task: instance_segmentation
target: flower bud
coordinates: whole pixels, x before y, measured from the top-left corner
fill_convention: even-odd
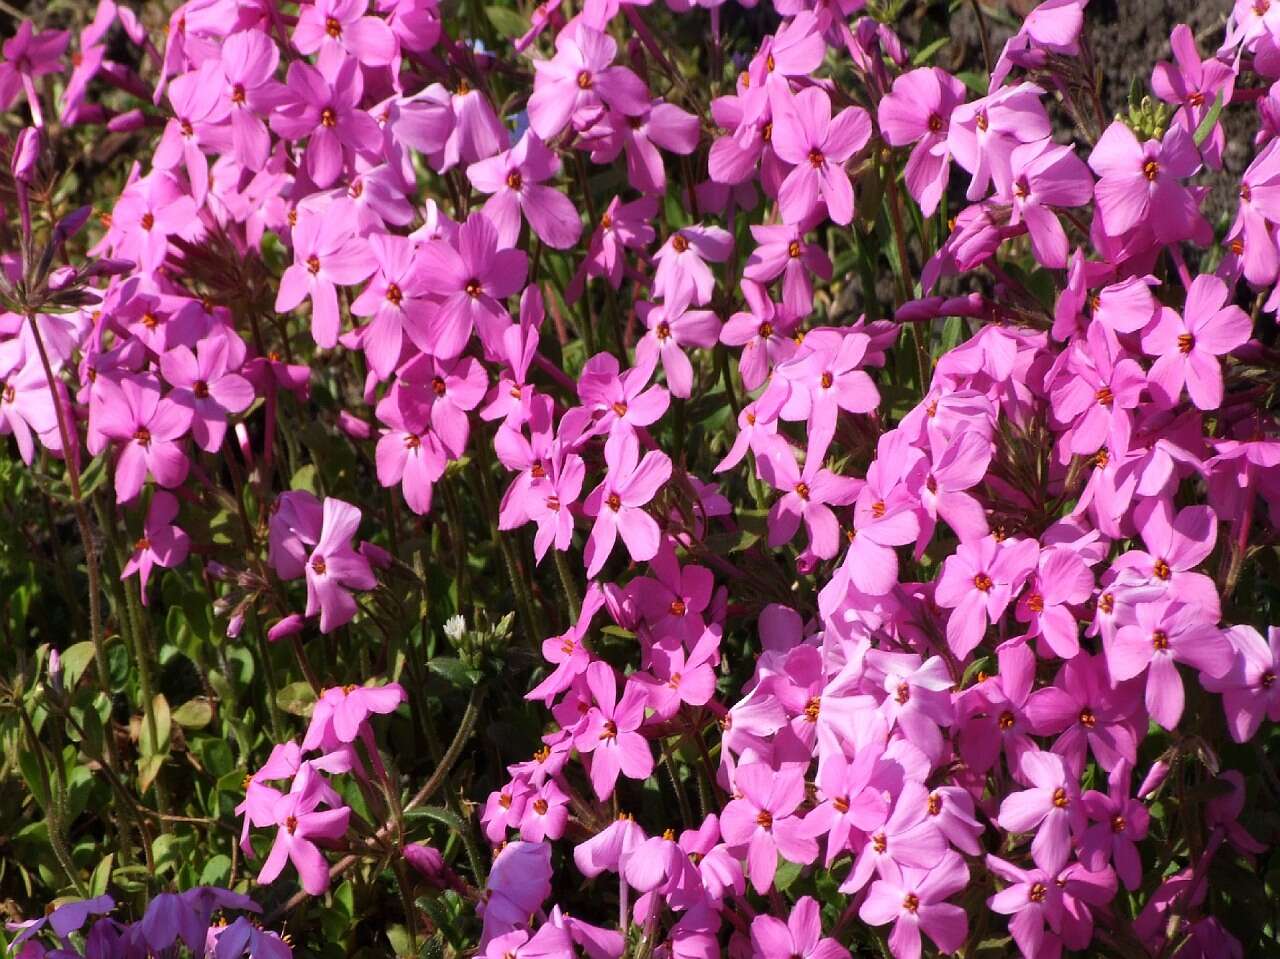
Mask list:
[[[404,857],[420,876],[427,886],[438,892],[442,892],[449,888],[462,892],[462,884],[457,876],[444,860],[440,852],[434,847],[420,843],[404,846]]]
[[[49,684],[52,689],[57,692],[61,692],[63,685],[63,667],[59,651],[55,649],[50,651],[48,663],[48,672]]]
[[[11,170],[14,178],[24,184],[28,185],[32,182],[41,147],[41,139],[39,130],[33,127],[23,128],[18,136],[12,158]]]
[[[267,637],[270,642],[276,642],[301,632],[305,622],[304,617],[295,613],[285,617],[268,629]]]
[[[1157,760],[1153,765],[1142,782],[1137,792],[1137,797],[1141,799],[1147,797],[1159,789],[1167,777],[1171,767],[1165,760]]]
[[[339,414],[338,425],[346,435],[355,440],[368,440],[372,434],[372,427],[366,422],[344,410]]]
[[[368,541],[362,541],[358,548],[360,553],[374,566],[380,569],[388,569],[392,563],[392,558],[389,552]]]
[[[108,129],[114,132],[132,132],[142,128],[147,122],[145,114],[139,109],[133,109],[111,118],[107,124]]]

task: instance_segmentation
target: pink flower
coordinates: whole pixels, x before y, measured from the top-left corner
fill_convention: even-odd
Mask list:
[[[614,290],[620,288],[625,268],[625,249],[641,250],[654,241],[656,234],[649,222],[657,213],[657,201],[651,197],[645,197],[626,203],[615,196],[603,213],[589,240],[587,254],[568,291],[569,300],[574,301],[579,297],[586,277],[605,277]]]
[[[1079,622],[1069,606],[1079,606],[1091,598],[1093,593],[1093,577],[1083,559],[1068,547],[1051,547],[1041,551],[1036,573],[1028,590],[1018,601],[1016,612],[1018,620],[1030,624],[1027,637],[1040,636],[1043,640],[1041,654],[1047,648],[1055,655],[1069,660],[1079,652]]]
[[[644,720],[646,694],[642,685],[634,680],[626,680],[621,700],[617,699],[616,683],[612,668],[607,663],[592,662],[586,672],[586,681],[594,702],[574,740],[575,747],[580,753],[591,754],[590,779],[599,799],[606,800],[612,795],[619,772],[630,779],[645,780],[653,771],[653,757],[647,739],[637,731]]]
[[[496,228],[500,246],[514,247],[519,237],[522,213],[536,236],[553,249],[568,249],[576,243],[583,229],[580,214],[566,195],[542,182],[554,177],[560,171],[560,160],[536,135],[527,131],[510,150],[472,164],[467,168],[467,175],[473,186],[482,193],[491,195],[482,210]]]
[[[625,150],[629,184],[644,193],[661,194],[665,192],[666,176],[660,147],[678,155],[688,155],[696,149],[699,137],[699,123],[697,117],[670,103],[655,101],[640,114],[628,115],[611,109],[586,133],[584,146],[590,146],[592,162],[599,164],[610,164]]]
[[[914,144],[905,169],[907,189],[920,205],[924,216],[931,216],[937,209],[949,178],[950,162],[946,133],[952,112],[966,97],[964,84],[940,68],[926,67],[904,73],[895,79],[891,92],[882,99],[878,108],[878,122],[887,143],[896,147]]]
[[[595,519],[584,553],[589,579],[597,575],[615,546],[616,538],[620,535],[632,559],[637,562],[649,561],[657,554],[661,536],[659,525],[644,509],[671,476],[672,465],[668,455],[653,449],[640,458],[638,441],[633,437],[625,437],[609,464],[609,470],[602,482],[589,494],[584,503],[584,512]]]
[[[1238,625],[1227,630],[1225,635],[1237,651],[1232,669],[1220,677],[1203,677],[1205,689],[1222,693],[1228,727],[1235,742],[1247,742],[1257,733],[1264,717],[1273,722],[1280,721],[1280,684],[1276,681],[1280,673],[1280,627],[1269,627],[1266,641],[1252,626]]]
[[[609,434],[608,449],[616,456],[616,445],[628,438],[634,439],[637,428],[650,426],[663,416],[671,402],[668,391],[659,385],[648,386],[654,370],[652,363],[635,366],[621,373],[617,358],[608,353],[599,353],[587,360],[578,378],[578,394],[582,404],[598,417],[591,432]]]
[[[1070,145],[1056,145],[1049,139],[1019,146],[1011,153],[1012,201],[1012,225],[1025,221],[1029,231],[1032,247],[1037,260],[1046,267],[1061,268],[1067,264],[1068,240],[1060,222],[1049,207],[1079,207],[1091,202],[1093,191],[1093,182],[1086,167]]]
[[[375,459],[379,484],[387,487],[400,485],[407,504],[416,514],[423,515],[430,511],[434,485],[444,473],[449,458],[440,440],[430,428],[430,402],[421,388],[397,388],[379,402],[376,409],[379,420],[385,425],[376,447]]]
[[[429,354],[421,354],[401,367],[398,385],[428,400],[431,426],[446,451],[455,459],[464,455],[470,429],[468,414],[479,405],[488,387],[487,374],[479,362],[469,357],[462,357],[455,360],[439,360]]]
[[[318,809],[321,802],[332,800],[331,793],[309,764],[304,764],[288,793],[275,800],[271,809],[272,822],[279,827],[272,848],[257,877],[259,884],[269,884],[279,876],[287,861],[291,861],[297,870],[304,889],[310,896],[322,895],[329,887],[329,870],[323,855],[317,847],[316,841],[336,841],[346,834],[351,810],[345,806],[327,809]]]
[[[833,264],[819,246],[805,241],[803,232],[798,225],[752,225],[751,232],[758,245],[749,256],[743,271],[744,278],[766,284],[782,275],[783,303],[788,311],[797,315],[809,314],[813,305],[813,292],[808,273],[813,273],[825,280],[831,280]]]
[[[763,894],[772,888],[779,852],[788,861],[804,864],[810,863],[817,857],[818,845],[811,835],[812,826],[794,814],[804,796],[804,772],[801,766],[790,764],[777,771],[764,763],[752,763],[737,767],[734,780],[737,797],[730,801],[721,814],[721,830],[725,841],[729,846],[745,847],[750,880],[756,891]]]
[[[559,839],[563,834],[568,818],[568,795],[559,787],[554,779],[547,779],[542,785],[530,793],[524,806],[524,812],[519,826],[520,838],[528,842],[539,842],[545,839]]]
[[[12,433],[16,440],[19,453],[24,463],[31,464],[35,450],[33,435],[39,437],[43,445],[52,450],[61,450],[61,444],[54,401],[43,367],[37,358],[33,357],[0,382],[0,435]]]
[[[1174,120],[1189,132],[1195,132],[1214,105],[1220,91],[1226,103],[1231,101],[1237,69],[1230,63],[1216,56],[1201,60],[1193,33],[1186,23],[1175,25],[1170,35],[1170,44],[1175,64],[1163,61],[1156,64],[1151,75],[1151,86],[1157,97],[1179,107]],[[1217,166],[1224,144],[1224,136],[1221,125],[1216,125],[1208,140],[1200,148],[1211,166]]]
[[[1036,736],[1058,736],[1051,749],[1062,756],[1070,774],[1077,778],[1083,774],[1087,749],[1104,770],[1112,770],[1122,760],[1131,764],[1136,761],[1136,736],[1130,720],[1133,712],[1142,712],[1132,683],[1116,684],[1114,689],[1103,657],[1081,653],[1064,664],[1053,685],[1042,687],[1031,693],[1024,708]]]
[[[429,350],[432,344],[425,331],[433,307],[425,277],[419,266],[414,245],[409,239],[391,234],[375,233],[367,238],[377,263],[377,271],[367,287],[352,303],[351,312],[357,316],[374,318],[366,329],[361,343],[370,366],[380,378],[387,379],[400,363],[405,335],[421,350]]]
[[[825,865],[829,867],[836,858],[848,848],[851,835],[873,832],[885,824],[890,810],[890,801],[883,791],[871,782],[883,751],[870,744],[857,751],[851,762],[842,753],[832,756],[818,772],[819,804],[807,817],[827,835]]]
[[[259,171],[266,166],[271,142],[267,126],[262,118],[281,102],[284,86],[274,79],[279,62],[279,50],[269,36],[258,30],[243,30],[230,34],[222,44],[221,63],[223,78],[220,93],[230,117],[232,154],[238,162],[250,170]]]
[[[1200,217],[1196,201],[1179,180],[1193,175],[1200,169],[1200,158],[1190,135],[1184,127],[1176,125],[1169,129],[1162,140],[1148,140],[1140,144],[1135,135],[1124,123],[1117,121],[1108,126],[1089,157],[1089,165],[1101,178],[1095,186],[1096,201],[1103,225],[1109,235],[1119,236],[1141,223],[1149,224],[1158,240],[1168,243],[1189,237]]]
[[[116,383],[108,379],[98,384],[100,400],[98,427],[105,437],[123,443],[117,462],[115,480],[117,503],[129,502],[138,495],[147,476],[152,476],[160,486],[171,488],[178,486],[187,476],[189,463],[180,442],[190,426],[192,412],[167,397],[162,397],[156,379],[129,376]]]
[[[628,116],[641,116],[649,108],[650,96],[644,83],[629,68],[611,65],[617,53],[617,44],[611,36],[578,22],[574,28],[562,30],[555,38],[556,54],[552,60],[534,60],[535,77],[534,90],[528,101],[530,126],[543,141],[550,140],[562,131],[571,120],[581,129],[597,119],[606,105]]]
[[[40,76],[61,71],[63,67],[61,60],[70,40],[70,33],[62,30],[46,30],[36,33],[31,20],[21,19],[15,34],[4,41],[3,48],[4,61],[0,61],[0,109],[9,110],[20,89],[24,92],[31,112],[34,126],[41,128],[44,124],[40,98],[33,81]]]
[[[1150,817],[1146,807],[1130,796],[1130,777],[1132,766],[1126,761],[1121,761],[1110,774],[1108,795],[1091,789],[1083,794],[1082,803],[1093,823],[1081,837],[1080,861],[1090,870],[1098,871],[1113,863],[1117,874],[1127,889],[1136,890],[1141,883],[1142,865],[1136,844],[1146,838]]]
[[[351,234],[341,220],[321,212],[301,212],[292,233],[294,261],[283,273],[274,307],[279,313],[291,310],[310,297],[312,305],[311,332],[318,346],[329,350],[337,344],[341,318],[339,311],[336,287],[356,284],[371,275],[377,266],[373,251],[366,241]]]
[[[872,129],[868,113],[859,107],[846,108],[833,118],[829,96],[819,87],[807,87],[792,98],[776,102],[772,144],[779,157],[794,166],[782,183],[778,198],[781,215],[787,224],[800,224],[815,210],[820,194],[831,219],[840,226],[851,222],[854,208],[853,190],[844,164],[869,141]]]
[[[672,234],[654,256],[654,261],[657,265],[653,275],[652,285],[654,293],[669,303],[700,306],[710,301],[715,285],[715,279],[706,261],[720,263],[728,259],[733,246],[732,236],[722,228],[694,225],[682,228]]]
[[[327,633],[350,621],[356,613],[356,603],[349,590],[368,590],[374,588],[376,580],[368,561],[349,545],[360,524],[361,510],[344,501],[329,496],[323,503],[323,521],[318,541],[308,557],[305,571],[308,597],[305,613],[310,616],[320,613],[320,631]]]
[[[147,583],[153,567],[173,568],[179,565],[186,559],[189,549],[189,537],[183,530],[172,523],[178,513],[178,502],[172,494],[164,491],[156,491],[152,498],[144,524],[143,534],[134,544],[133,552],[121,573],[122,580],[137,573],[140,578],[141,598],[143,605],[147,605]]]
[[[1012,153],[1019,145],[1044,140],[1052,131],[1040,97],[1044,91],[1034,84],[1025,83],[1000,89],[985,97],[956,107],[951,113],[946,143],[959,165],[972,175],[966,196],[971,202],[986,197],[993,180],[998,196],[1008,196],[1012,187]]]
[[[292,38],[294,44],[303,54],[313,54],[319,51],[322,59],[341,51],[368,67],[389,65],[399,53],[395,36],[384,19],[363,15],[367,9],[367,0],[315,0],[317,2],[301,7]]]
[[[482,212],[472,214],[459,229],[456,247],[443,239],[432,240],[421,249],[417,260],[428,288],[443,298],[427,331],[434,354],[441,359],[451,359],[462,352],[477,325],[484,340],[497,346],[511,321],[503,301],[524,287],[529,261],[524,251],[500,248],[497,229]]]
[[[789,957],[797,959],[847,959],[849,952],[834,939],[822,936],[820,908],[816,900],[809,896],[802,896],[796,903],[786,922],[769,915],[759,914],[751,922],[750,934],[754,955],[764,957]]]
[[[1109,869],[1092,874],[1076,863],[1057,874],[1040,869],[1024,870],[989,854],[986,859],[989,870],[1011,884],[987,900],[987,906],[995,912],[1013,917],[1009,922],[1009,931],[1026,959],[1060,955],[1064,943],[1071,949],[1085,949],[1091,940],[1093,926],[1089,905],[1100,906],[1110,902],[1115,893],[1115,876]]]
[[[486,889],[476,909],[485,921],[479,948],[485,948],[490,940],[519,926],[524,926],[551,893],[551,844],[513,841],[506,844],[494,859],[486,883]]]
[[[853,869],[839,888],[841,892],[852,894],[863,888],[874,874],[890,878],[905,868],[930,870],[939,864],[947,850],[946,840],[929,820],[928,790],[918,782],[907,781],[894,801],[894,807],[887,822],[868,836],[857,856]]]
[[[988,536],[969,543],[961,543],[954,554],[947,558],[937,585],[935,600],[941,606],[953,609],[947,621],[947,641],[957,656],[965,657],[980,643],[989,622],[997,621],[1034,567],[1039,548],[1036,540],[1016,539],[997,542],[994,537]]]
[[[1019,771],[1032,788],[1008,795],[1001,804],[997,820],[1000,827],[1014,833],[1036,832],[1030,848],[1036,866],[1050,873],[1056,873],[1066,865],[1072,853],[1072,838],[1083,833],[1086,821],[1077,780],[1067,772],[1061,757],[1053,753],[1032,750],[1022,754]]]
[[[172,401],[191,410],[191,432],[196,443],[207,452],[216,452],[221,446],[225,434],[227,415],[244,412],[254,401],[254,390],[249,381],[237,373],[229,371],[229,341],[226,336],[214,334],[198,343],[195,352],[180,344],[160,357],[160,367],[164,378],[173,388],[168,397]]]
[[[738,360],[738,369],[746,389],[753,390],[764,383],[774,365],[785,361],[795,354],[797,346],[790,334],[798,323],[799,316],[779,308],[770,298],[763,285],[744,278],[741,286],[748,310],[733,314],[721,329],[720,340],[727,345],[742,347]]]
[[[1106,650],[1111,676],[1119,682],[1147,673],[1145,699],[1147,708],[1154,720],[1166,729],[1174,729],[1183,713],[1184,689],[1175,662],[1185,663],[1214,678],[1220,678],[1230,670],[1234,660],[1232,647],[1220,630],[1206,619],[1201,608],[1172,599],[1138,604],[1135,610],[1137,622],[1120,628]]]
[[[859,916],[870,925],[877,926],[893,921],[894,927],[889,936],[889,946],[896,959],[919,959],[921,952],[921,933],[928,935],[942,953],[954,953],[964,943],[968,930],[967,918],[963,907],[944,901],[965,887],[969,879],[969,871],[962,858],[953,852],[948,852],[938,864],[929,870],[905,869],[898,874],[878,879],[873,883],[859,910]]]
[[[907,481],[918,494],[923,514],[917,539],[917,554],[932,539],[937,520],[941,519],[948,524],[961,542],[972,541],[988,534],[988,526],[984,509],[979,501],[967,491],[981,483],[986,474],[992,455],[992,444],[985,436],[975,432],[962,432],[955,434],[931,463],[922,459]]]
[[[1201,410],[1216,410],[1222,403],[1223,383],[1219,358],[1248,341],[1252,327],[1252,320],[1238,305],[1227,305],[1229,293],[1225,283],[1216,276],[1203,274],[1196,277],[1188,290],[1183,314],[1167,308],[1161,311],[1160,319],[1142,333],[1143,351],[1157,357],[1149,373],[1149,381],[1162,400],[1171,405],[1180,399],[1184,384],[1193,403]]]
[[[358,61],[342,55],[320,59],[320,70],[298,59],[290,64],[286,77],[286,90],[281,96],[281,104],[271,118],[271,127],[280,137],[296,141],[309,137],[304,156],[307,174],[318,187],[323,188],[333,185],[342,171],[346,151],[375,155],[382,140],[382,133],[375,120],[359,107],[363,94],[363,80]]]
[[[840,525],[830,506],[846,506],[856,498],[859,484],[857,480],[837,475],[822,467],[821,460],[813,457],[807,458],[803,470],[798,467],[788,444],[780,440],[771,445],[767,454],[758,460],[758,466],[764,479],[782,494],[770,509],[768,520],[768,539],[771,546],[779,546],[790,542],[803,520],[809,539],[809,549],[818,557],[828,559],[835,556],[839,549]]]
[[[687,347],[711,348],[717,343],[721,326],[720,321],[714,312],[709,310],[689,310],[674,304],[656,305],[639,300],[636,305],[637,313],[647,327],[647,332],[636,345],[636,365],[647,367],[661,361],[671,395],[686,399],[692,394],[693,380],[693,367],[684,351]]]
[[[1174,513],[1171,499],[1165,495],[1143,500],[1134,511],[1134,520],[1146,550],[1131,549],[1117,558],[1102,585],[1109,585],[1116,575],[1131,572],[1137,577],[1131,584],[1149,586],[1180,602],[1199,605],[1214,622],[1219,619],[1220,603],[1216,586],[1206,574],[1193,571],[1212,553],[1217,536],[1217,517],[1209,506],[1187,506]]]
[[[371,715],[392,713],[407,697],[403,688],[398,683],[389,683],[379,686],[354,685],[328,688],[319,696],[301,747],[305,751],[320,749],[330,752],[341,745],[354,743],[365,729]]]

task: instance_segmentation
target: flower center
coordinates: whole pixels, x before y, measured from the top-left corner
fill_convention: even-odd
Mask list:
[[[822,167],[825,162],[825,158],[822,152],[816,148],[809,150],[808,159],[812,167],[817,168]]]
[[[6,384],[3,391],[3,398],[4,402],[13,403],[16,397],[16,390],[12,385]]]
[[[1121,833],[1125,831],[1127,827],[1127,823],[1122,815],[1117,814],[1111,818],[1110,823],[1112,829],[1114,833]]]
[[[134,551],[143,551],[149,549],[151,544],[148,538],[144,535],[137,540],[134,545]]]
[[[1096,716],[1092,709],[1086,706],[1080,712],[1078,718],[1079,723],[1087,728],[1092,728],[1097,724]]]
[[[928,127],[929,131],[935,134],[940,133],[944,126],[942,118],[938,114],[934,113],[930,115],[928,122]]]
[[[320,262],[317,256],[313,254],[307,258],[306,263],[308,271],[313,275],[318,274],[321,266]]]
[[[670,603],[669,610],[672,615],[677,616],[684,616],[687,611],[686,603],[681,599],[677,598]]]
[[[689,247],[688,239],[677,233],[671,240],[671,247],[678,253],[683,253],[687,251]]]
[[[1205,99],[1203,94],[1199,90],[1188,92],[1187,99],[1188,104],[1194,107],[1198,107],[1203,106]]]
[[[758,334],[760,338],[765,339],[771,338],[774,332],[774,328],[772,324],[768,322],[762,322],[758,329]]]
[[[332,107],[326,107],[321,112],[320,117],[321,125],[327,128],[332,128],[336,126],[337,116]]]
[[[607,211],[601,216],[600,224],[603,229],[610,229],[613,224],[613,216]]]
[[[902,907],[906,912],[913,914],[917,912],[920,903],[918,897],[915,893],[909,893],[903,898]]]
[[[850,807],[850,804],[847,797],[837,797],[832,800],[833,807],[841,814],[847,813]]]
[[[1162,652],[1168,650],[1169,646],[1169,640],[1167,634],[1162,630],[1155,630],[1152,635],[1152,646],[1154,650]]]
[[[1097,402],[1104,407],[1110,407],[1114,401],[1114,396],[1113,392],[1109,386],[1104,386],[1097,390],[1096,395]]]
[[[432,381],[432,388],[433,392],[437,397],[444,396],[447,390],[447,385],[441,376],[435,376]]]
[[[190,122],[185,119],[180,119],[180,129],[184,138],[191,138],[194,134],[194,130]]]
[[[1014,715],[1011,711],[1005,710],[1000,716],[998,720],[998,725],[1001,731],[1007,731],[1015,725],[1016,720]]]
[[[665,341],[670,338],[671,332],[669,322],[663,321],[658,324],[655,334],[659,340]]]
[[[1276,676],[1275,672],[1271,670],[1266,670],[1261,676],[1259,680],[1259,685],[1264,689],[1271,689],[1276,680]]]
[[[1101,612],[1106,615],[1112,614],[1114,610],[1114,594],[1110,592],[1106,592],[1101,595],[1098,602],[1098,607]]]
[[[767,830],[771,829],[773,818],[771,813],[766,810],[761,810],[756,817],[757,824],[762,828]]]
[[[482,285],[477,278],[472,278],[465,285],[464,290],[469,297],[477,298],[481,295],[482,289]]]
[[[385,299],[394,306],[399,306],[402,301],[403,295],[401,290],[398,285],[394,283],[389,283],[385,293]]]
[[[621,504],[620,496],[616,493],[611,493],[606,500],[606,504],[612,511],[617,512],[620,510]]]
[[[616,416],[623,417],[627,414],[628,410],[627,404],[620,401],[612,404],[611,409]]]
[[[761,138],[762,142],[767,144],[771,142],[773,125],[771,121],[766,123],[765,123],[761,129]]]
[[[298,824],[298,821],[295,816],[289,815],[285,822],[285,828],[290,835],[294,834]]]
[[[325,575],[327,568],[326,560],[322,557],[317,557],[313,559],[311,564],[312,568],[317,575]]]
[[[820,712],[821,705],[820,698],[815,696],[809,699],[804,709],[804,715],[807,721],[811,723],[816,723]]]
[[[927,803],[927,811],[929,815],[934,816],[939,815],[942,809],[942,799],[937,793],[932,793],[928,796]]]
[[[875,835],[872,844],[875,852],[879,854],[884,854],[887,850],[887,837],[885,833],[881,832]]]
[[[1041,882],[1035,882],[1030,887],[1028,891],[1028,898],[1031,903],[1041,903],[1045,900],[1047,893],[1047,888],[1045,884]]]
[[[149,447],[151,440],[151,434],[147,428],[141,427],[133,434],[133,439],[145,448]]]
[[[975,575],[973,581],[975,588],[984,593],[990,591],[993,586],[993,582],[989,575],[984,572]]]
[[[1158,580],[1167,581],[1171,578],[1171,567],[1165,559],[1162,558],[1157,560],[1153,566],[1153,574]]]
[[[975,123],[978,129],[983,132],[987,131],[989,127],[989,120],[987,115],[985,111],[978,113],[975,119]]]
[[[1186,355],[1191,352],[1195,344],[1195,340],[1193,335],[1189,333],[1183,333],[1178,336],[1177,340],[1178,348],[1181,354]]]
[[[504,792],[500,794],[499,803],[502,808],[509,809],[512,804],[512,796],[508,793]]]
[[[209,397],[209,388],[207,382],[203,380],[197,380],[193,385],[192,391],[195,396],[201,399]]]
[[[832,387],[834,380],[833,374],[829,371],[824,371],[821,376],[820,382],[823,389],[829,389]]]
[[[232,104],[241,105],[246,102],[246,92],[243,84],[235,84],[232,89],[231,98]]]
[[[517,170],[511,172],[506,176],[506,181],[508,188],[514,191],[519,191],[522,186],[522,174]]]
[[[788,246],[788,254],[790,258],[798,258],[801,256],[802,248],[800,242],[797,240],[792,240]]]
[[[1066,791],[1064,787],[1059,787],[1054,790],[1052,797],[1052,803],[1057,808],[1066,808],[1069,804],[1069,800]]]
[[[416,434],[411,433],[406,435],[404,442],[405,449],[416,450],[421,446],[421,438]]]
[[[545,815],[549,808],[548,802],[543,798],[539,798],[533,802],[533,808],[537,815]]]
[[[805,501],[808,501],[810,494],[810,488],[806,483],[801,482],[796,485],[795,490],[796,495],[801,499]]]
[[[765,65],[767,71],[771,73],[775,71],[776,67],[776,61],[771,52],[766,56]]]
[[[911,696],[909,684],[905,682],[901,682],[897,687],[895,691],[895,701],[900,705],[904,705],[909,701]]]
[[[1041,613],[1044,609],[1044,599],[1042,595],[1038,593],[1033,593],[1028,599],[1028,608],[1035,613]]]
[[[578,88],[584,90],[590,89],[592,85],[592,76],[590,72],[583,70],[578,73],[576,80]]]
[[[1157,178],[1159,174],[1159,165],[1157,161],[1153,159],[1145,162],[1142,169],[1144,177],[1150,182],[1154,182]]]
[[[342,36],[342,25],[336,18],[330,17],[325,20],[325,32],[330,38],[337,39]]]
[[[599,740],[612,740],[616,738],[618,732],[616,723],[612,720],[608,720],[604,723],[602,731],[599,736]]]
[[[152,213],[146,211],[140,219],[140,224],[144,230],[150,231],[154,227],[155,219]]]
[[[1244,252],[1245,246],[1241,239],[1238,238],[1231,241],[1228,245],[1229,248],[1232,253],[1237,256],[1241,256]]]

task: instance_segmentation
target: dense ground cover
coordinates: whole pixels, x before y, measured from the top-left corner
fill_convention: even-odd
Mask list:
[[[1277,309],[1280,305],[1280,6],[1243,0],[1198,34],[1179,23],[1158,63],[1130,62],[1117,82],[1115,42],[1091,42],[1091,10],[1074,0],[1018,8],[853,0],[482,3],[427,0],[208,0],[130,5],[4,9],[0,252],[0,899],[10,951],[25,958],[171,956],[802,957],[959,955],[1216,957],[1280,955],[1280,627]]]

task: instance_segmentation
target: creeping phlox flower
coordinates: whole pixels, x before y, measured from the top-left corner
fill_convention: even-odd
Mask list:
[[[1084,0],[1045,0],[1004,44],[985,89],[917,58],[859,3],[773,3],[779,26],[750,52],[722,28],[720,0],[667,0],[672,15],[708,19],[713,63],[732,55],[741,73],[696,84],[654,32],[649,2],[541,3],[512,55],[466,39],[434,0],[316,0],[298,5],[193,0],[174,11],[162,49],[129,9],[106,0],[78,38],[23,24],[2,46],[0,107],[26,110],[10,166],[23,253],[0,257],[0,432],[33,471],[55,459],[110,491],[67,489],[136,533],[114,586],[147,601],[152,572],[198,565],[231,635],[258,619],[305,662],[304,633],[421,622],[422,643],[435,643],[441,604],[468,602],[462,583],[419,616],[404,598],[440,572],[405,561],[419,543],[456,553],[458,575],[473,575],[469,519],[478,515],[517,597],[525,649],[540,649],[520,707],[542,718],[534,756],[510,763],[502,735],[476,754],[477,822],[496,853],[486,877],[456,875],[440,850],[404,835],[397,778],[373,731],[419,689],[306,675],[316,695],[304,738],[278,744],[244,786],[240,847],[264,884],[296,881],[312,897],[329,890],[334,848],[400,855],[432,893],[475,909],[467,949],[486,957],[621,957],[637,941],[654,956],[845,957],[852,923],[903,959],[1006,935],[1027,959],[1133,945],[1157,955],[1243,955],[1211,878],[1228,869],[1258,878],[1248,804],[1255,788],[1210,741],[1217,709],[1235,743],[1259,743],[1280,719],[1280,632],[1242,601],[1280,517],[1280,427],[1274,413],[1274,320],[1280,301],[1280,5],[1239,1],[1207,59],[1184,24],[1151,77],[1152,100],[1107,123],[1096,95]],[[205,887],[157,895],[137,923],[113,920],[108,896],[67,904],[12,928],[25,956],[290,955],[289,945],[244,917],[211,926],[215,910],[257,911],[243,895]],[[82,267],[66,246],[90,210],[35,228],[32,199],[48,182],[50,75],[60,73],[59,125],[157,132],[154,154],[129,170]],[[1257,111],[1257,151],[1228,174],[1222,108]],[[1219,257],[1206,208],[1207,168],[1232,184]],[[898,310],[888,319],[870,282],[893,271]],[[388,634],[388,671],[415,653]],[[793,890],[840,890],[843,908]],[[563,911],[552,893],[601,909]]]

